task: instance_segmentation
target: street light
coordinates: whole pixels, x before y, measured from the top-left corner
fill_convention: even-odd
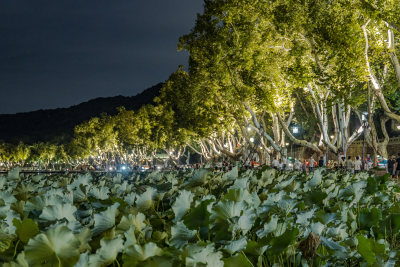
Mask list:
[[[301,129],[297,126],[293,126],[295,127],[292,127],[292,131],[294,135],[299,134],[300,130]],[[295,146],[294,156],[293,153],[293,141],[291,144],[291,156],[294,158],[296,158],[296,154],[295,156],[296,151],[296,147]]]

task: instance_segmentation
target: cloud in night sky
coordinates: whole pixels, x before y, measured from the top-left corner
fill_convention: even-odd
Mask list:
[[[134,95],[153,85],[166,80],[171,73],[177,69],[178,65],[185,65],[187,61],[187,53],[178,51],[176,47],[179,36],[188,33],[194,25],[197,13],[202,12],[203,0],[150,0],[144,1],[132,0],[12,0],[0,2],[0,113],[11,113],[59,107],[67,107],[99,96]]]

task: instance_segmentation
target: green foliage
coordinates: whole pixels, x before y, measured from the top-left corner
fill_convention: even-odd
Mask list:
[[[29,239],[33,238],[34,237],[39,233],[39,229],[38,225],[34,220],[27,218],[20,221],[16,219],[13,220],[13,224],[16,228],[16,233],[19,239],[24,243],[28,243]]]

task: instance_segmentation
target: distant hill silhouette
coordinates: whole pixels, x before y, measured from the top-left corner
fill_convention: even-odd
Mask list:
[[[66,139],[70,138],[76,125],[88,120],[93,117],[98,116],[104,113],[111,115],[117,114],[117,108],[123,106],[128,110],[137,110],[143,105],[152,104],[154,97],[158,96],[163,83],[158,84],[145,90],[141,93],[134,96],[126,97],[127,96],[104,97],[96,98],[68,108],[61,108],[13,114],[8,114],[0,115],[0,140],[7,142],[15,143],[22,141],[27,144],[42,141],[50,141],[61,138]]]

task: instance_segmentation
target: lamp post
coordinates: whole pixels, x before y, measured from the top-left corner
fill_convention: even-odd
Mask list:
[[[368,113],[366,112],[365,111],[362,115],[362,119],[363,137],[362,155],[362,169],[365,170],[365,143],[366,137],[367,119]]]

